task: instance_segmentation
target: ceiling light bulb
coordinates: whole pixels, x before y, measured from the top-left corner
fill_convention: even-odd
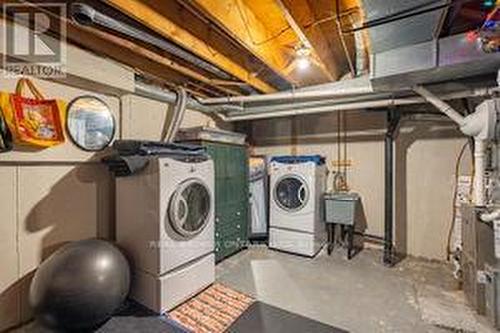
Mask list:
[[[310,61],[308,57],[298,57],[296,61],[297,67],[300,70],[304,70],[310,67]]]
[[[296,65],[299,70],[305,70],[310,67],[311,61],[310,63],[311,48],[304,45],[301,45],[296,48],[295,53],[296,51]]]

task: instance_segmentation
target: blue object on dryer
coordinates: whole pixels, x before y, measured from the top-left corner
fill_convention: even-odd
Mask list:
[[[300,163],[313,162],[318,165],[322,165],[325,164],[325,159],[323,156],[319,155],[301,155],[297,156],[285,155],[283,156],[275,156],[271,158],[271,162],[275,162],[287,164],[296,164]]]

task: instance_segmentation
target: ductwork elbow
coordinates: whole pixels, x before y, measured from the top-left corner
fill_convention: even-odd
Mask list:
[[[475,112],[467,116],[464,120],[464,124],[460,128],[463,133],[481,140],[487,140],[491,139],[495,137],[495,131],[497,122],[496,101],[487,100],[482,103],[477,107]]]
[[[494,210],[493,212],[487,213],[483,213],[480,215],[480,219],[485,222],[491,222],[500,219],[500,210]]]

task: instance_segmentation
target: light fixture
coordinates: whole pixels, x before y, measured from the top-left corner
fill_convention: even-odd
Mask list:
[[[300,70],[306,70],[310,65],[310,60],[306,57],[300,57],[296,59],[297,68]]]
[[[310,58],[311,51],[310,47],[308,47],[304,45],[300,45],[300,46],[296,48],[296,65],[299,70],[305,70],[309,67],[311,63]]]

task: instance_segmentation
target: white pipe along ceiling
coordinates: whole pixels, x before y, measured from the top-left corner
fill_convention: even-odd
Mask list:
[[[345,110],[355,110],[419,104],[425,103],[427,99],[415,95],[404,97],[393,97],[391,93],[375,93],[371,94],[353,95],[346,97],[341,97],[331,100],[324,100],[310,102],[278,104],[264,107],[244,107],[226,104],[220,105],[204,105],[190,97],[187,103],[187,108],[205,113],[215,114],[225,121],[233,122],[240,121],[284,117],[299,115],[324,113]],[[176,99],[176,94],[167,90],[149,85],[136,81],[135,94],[168,103],[174,103]],[[491,87],[487,88],[474,88],[439,94],[440,100],[450,100],[474,97],[489,97],[500,93],[500,88],[496,87]]]
[[[314,114],[338,111],[349,110],[371,109],[376,108],[383,108],[397,106],[420,104],[425,103],[426,99],[422,97],[414,97],[376,99],[360,102],[344,103],[334,104],[335,100],[331,105],[301,109],[295,108],[291,105],[289,110],[282,110],[273,112],[257,113],[252,114],[231,112],[226,117],[227,121],[238,121],[285,117],[299,115]],[[500,92],[500,88],[481,88],[479,89],[469,90],[452,93],[440,96],[441,99],[446,100],[461,99],[471,97],[488,97]]]
[[[474,138],[474,161],[473,202],[478,206],[483,206],[486,204],[485,185],[485,181],[484,177],[485,173],[486,142],[495,138],[495,127],[497,122],[498,114],[500,110],[497,106],[500,102],[500,99],[494,99],[483,102],[477,107],[475,112],[465,117],[455,110],[448,104],[433,94],[422,86],[417,86],[413,89],[427,101],[433,105],[459,125],[461,132]]]
[[[293,101],[301,99],[314,98],[328,98],[341,96],[367,94],[375,92],[374,91],[367,76],[359,78],[332,83],[328,83],[309,87],[304,89],[293,90],[268,94],[244,96],[232,96],[200,99],[200,104],[206,105],[240,103],[253,103],[275,101]]]
[[[227,121],[239,121],[338,111],[343,110],[368,109],[433,102],[441,110],[447,109],[438,101],[475,97],[488,97],[498,93],[498,86],[489,79],[480,81],[480,86],[459,85],[452,91],[439,92],[434,90],[434,85],[475,79],[495,75],[500,67],[500,53],[487,53],[477,47],[476,43],[467,42],[467,34],[457,34],[442,38],[438,38],[435,32],[441,20],[441,15],[446,7],[444,0],[403,2],[395,0],[362,1],[368,21],[377,21],[379,17],[391,12],[407,11],[421,3],[430,3],[442,9],[436,11],[432,10],[419,15],[419,20],[403,19],[368,28],[368,32],[372,41],[372,48],[370,58],[370,74],[360,77],[274,93],[237,96],[198,98],[190,98],[187,102],[188,108],[208,113],[215,113]],[[175,99],[175,93],[148,88],[139,83],[136,88],[137,93],[172,103]],[[460,116],[449,108],[448,113],[455,122],[460,123]],[[431,98],[429,94],[435,94],[439,99]],[[424,85],[429,88],[416,88]]]

